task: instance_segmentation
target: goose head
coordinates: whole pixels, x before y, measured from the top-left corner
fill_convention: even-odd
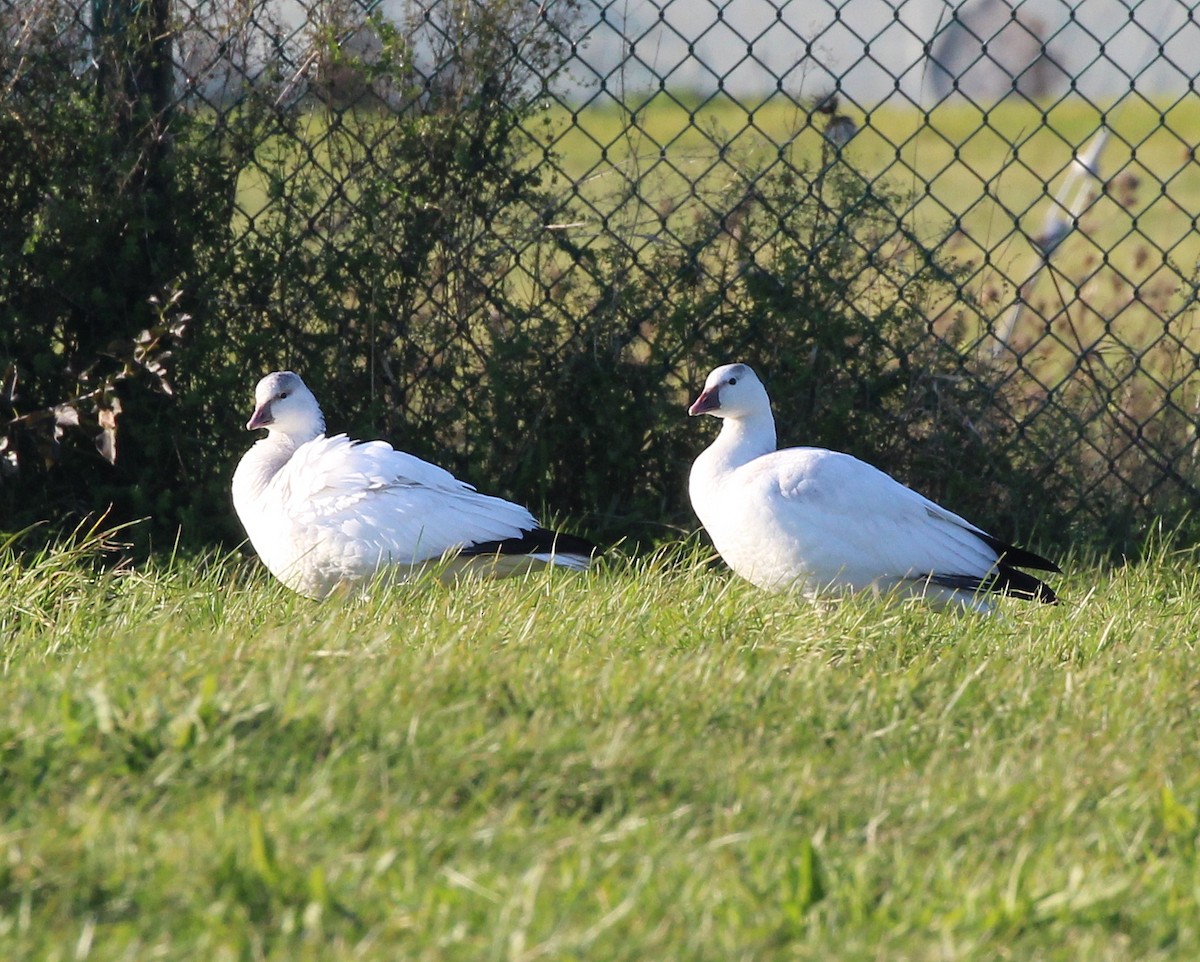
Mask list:
[[[246,425],[247,430],[266,428],[271,436],[277,434],[287,437],[295,444],[301,444],[323,433],[325,429],[324,419],[316,398],[297,374],[289,371],[271,373],[259,381],[255,390],[255,410]]]
[[[737,419],[770,411],[770,402],[766,390],[753,370],[747,364],[735,363],[718,367],[709,374],[701,394],[688,409],[689,415],[709,414],[716,417]]]

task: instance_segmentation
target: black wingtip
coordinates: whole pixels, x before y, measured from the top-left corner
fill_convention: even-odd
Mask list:
[[[553,554],[591,559],[600,553],[598,546],[581,537],[540,527],[535,529],[523,531],[520,537],[480,542],[465,547],[459,552],[463,556]]]
[[[1059,603],[1059,599],[1051,587],[1033,575],[1013,567],[1006,561],[998,563],[991,572],[982,578],[969,575],[935,575],[929,579],[931,584],[972,593],[997,593],[1053,605]]]
[[[1037,577],[1012,567],[1005,556],[993,575],[992,581],[996,585],[992,589],[1012,596],[1054,605],[1059,603],[1059,599],[1051,587]],[[1060,570],[1055,566],[1054,571]]]
[[[979,532],[974,532],[981,540],[997,553],[999,565],[1020,568],[1030,568],[1058,573],[1062,572],[1058,564],[1035,553],[1012,545],[989,535]]]

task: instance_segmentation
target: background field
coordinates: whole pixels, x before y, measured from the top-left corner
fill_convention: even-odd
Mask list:
[[[1194,215],[1180,200],[1200,194],[1200,170],[1192,144],[1177,133],[1200,125],[1200,107],[1193,98],[1154,100],[1130,97],[1114,105],[1070,97],[1046,106],[1012,99],[986,108],[955,100],[926,111],[902,101],[866,110],[845,104],[838,109],[860,129],[839,156],[868,182],[887,184],[909,198],[905,224],[928,247],[974,268],[965,291],[985,308],[985,318],[1001,328],[1005,308],[1040,260],[1031,241],[1040,235],[1071,164],[1103,126],[1111,132],[1098,164],[1099,180],[1077,181],[1090,197],[1077,226],[1054,256],[1058,285],[1046,279],[1028,294],[1032,311],[1013,344],[1024,355],[1048,321],[1071,319],[1085,348],[1113,333],[1125,347],[1142,352],[1163,337],[1164,321],[1187,302],[1188,293],[1177,289],[1180,274],[1191,276],[1200,258]],[[605,226],[619,236],[654,232],[664,210],[687,212],[697,199],[722,198],[739,188],[738,175],[760,170],[779,177],[778,161],[816,171],[833,157],[821,134],[826,118],[784,96],[746,105],[723,96],[703,98],[678,93],[632,94],[627,105],[550,110],[546,128],[566,179],[608,219]],[[1081,347],[1072,334],[1052,358],[1045,349],[1026,359],[1048,382],[1056,382]],[[1175,333],[1193,349],[1200,348],[1193,330],[1176,318]],[[1154,370],[1154,357],[1142,361]]]
[[[926,111],[907,103],[838,108],[860,129],[836,158],[868,182],[899,192],[906,202],[898,212],[907,230],[946,261],[968,267],[963,293],[980,304],[983,321],[999,330],[1021,284],[1041,265],[1035,245],[1074,159],[1104,126],[1111,134],[1098,160],[1099,178],[1076,182],[1089,197],[1077,225],[1054,254],[1054,275],[1026,291],[1031,309],[1011,342],[1028,368],[1047,384],[1059,383],[1080,354],[1097,347],[1134,355],[1141,367],[1172,385],[1178,375],[1154,349],[1200,348],[1191,317],[1176,317],[1192,296],[1178,284],[1200,264],[1200,236],[1181,198],[1200,196],[1200,167],[1191,144],[1176,132],[1200,127],[1200,105],[1193,99],[1127,99],[1114,105],[1072,98],[1041,106],[1027,101],[1007,101],[985,108],[955,100]],[[672,242],[671,229],[706,206],[720,210],[757,178],[778,178],[791,168],[814,173],[836,160],[822,134],[825,117],[785,96],[745,104],[731,98],[678,91],[630,94],[626,105],[549,106],[524,122],[533,144],[526,159],[552,189],[582,202],[561,232],[583,247],[627,243],[639,248]],[[263,169],[251,166],[239,181],[237,227],[250,230],[271,203]],[[308,116],[300,143],[267,149],[295,152],[294,167],[313,157],[328,164],[329,126],[320,113]],[[508,281],[530,297],[547,276],[547,264],[525,264],[530,276],[514,270]],[[337,118],[340,128],[360,125],[364,141],[378,136],[391,120],[369,115]],[[1042,337],[1055,324],[1073,329],[1059,339]],[[1174,338],[1160,345],[1168,326]],[[1070,203],[1074,189],[1058,202]]]
[[[1007,605],[1001,618],[954,617],[862,599],[821,609],[764,594],[707,565],[704,553],[678,548],[641,562],[616,559],[595,574],[442,587],[433,581],[321,606],[290,596],[255,564],[220,558],[93,575],[84,550],[2,563],[12,603],[0,610],[0,957],[15,959],[463,959],[1195,959],[1200,951],[1194,647],[1200,631],[1196,554],[1158,550],[1147,561],[1109,570],[1068,558],[1060,608]]]

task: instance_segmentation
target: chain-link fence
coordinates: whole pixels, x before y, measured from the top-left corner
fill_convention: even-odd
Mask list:
[[[577,84],[560,102],[574,110],[562,137],[574,139],[566,156],[579,159],[566,178],[589,201],[592,223],[610,226],[621,211],[628,232],[657,219],[591,199],[589,181],[619,181],[605,197],[633,198],[644,214],[664,197],[675,199],[706,179],[737,183],[730,147],[767,158],[757,176],[776,177],[796,168],[808,192],[834,156],[873,184],[888,183],[907,194],[897,214],[925,250],[963,268],[956,305],[929,305],[930,332],[990,361],[997,403],[1008,404],[1012,442],[1075,473],[1074,508],[1100,521],[1131,501],[1150,510],[1166,490],[1188,503],[1196,491],[1197,349],[1195,303],[1200,175],[1196,152],[1200,115],[1195,84],[1200,23],[1186,2],[905,3],[898,0],[780,4],[667,1],[588,9],[582,36],[594,40],[570,61]],[[950,322],[967,303],[977,323],[964,332]],[[607,111],[621,122],[607,128],[596,121]],[[1049,437],[1036,427],[1057,420]]]
[[[569,510],[616,517],[633,509],[612,490],[642,485],[640,506],[677,503],[679,491],[659,490],[702,442],[686,426],[664,446],[646,439],[661,427],[655,394],[675,406],[712,366],[738,357],[757,364],[779,402],[783,441],[848,447],[930,489],[1005,481],[996,461],[1019,467],[1030,482],[996,512],[1028,519],[1039,490],[1073,521],[1126,534],[1160,513],[1181,517],[1197,489],[1196,432],[1200,338],[1193,332],[1200,182],[1195,146],[1200,117],[1194,78],[1200,23],[1183,0],[1056,2],[850,0],[808,3],[749,0],[317,2],[3,0],[5,82],[10,99],[38,79],[26,66],[33,49],[49,50],[76,80],[116,86],[164,121],[150,142],[174,146],[202,134],[218,145],[212,164],[227,175],[227,235],[163,282],[188,293],[224,264],[224,280],[203,298],[207,336],[223,339],[245,389],[268,361],[301,366],[334,408],[433,454]],[[589,418],[524,385],[552,376],[594,395]],[[140,53],[124,66],[105,51],[108,38],[132,35]],[[603,435],[583,466],[575,449],[592,429]]]

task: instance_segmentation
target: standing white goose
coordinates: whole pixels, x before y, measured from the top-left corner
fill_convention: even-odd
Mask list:
[[[324,417],[314,396],[295,372],[273,372],[257,383],[254,409],[246,429],[267,428],[268,435],[255,443],[238,464],[231,486],[235,508],[253,546],[268,569],[287,586],[308,597],[323,598],[338,586],[365,580],[386,568],[396,569],[401,578],[410,567],[455,554],[457,567],[479,568],[491,575],[511,574],[538,562],[582,570],[588,566],[596,547],[583,539],[545,529],[523,506],[482,494],[439,467],[394,449],[385,441],[355,442],[342,435],[326,438]]]
[[[799,589],[809,596],[872,589],[985,611],[991,608],[984,593],[997,592],[1049,603],[1058,601],[1050,587],[1018,567],[1060,571],[1057,565],[1033,553],[1008,545],[860,460],[844,453],[805,447],[777,450],[775,424],[767,392],[753,370],[743,363],[718,367],[708,376],[703,391],[689,409],[689,415],[711,414],[724,420],[718,437],[694,462],[688,487],[693,508],[725,561],[738,574],[766,590]]]

